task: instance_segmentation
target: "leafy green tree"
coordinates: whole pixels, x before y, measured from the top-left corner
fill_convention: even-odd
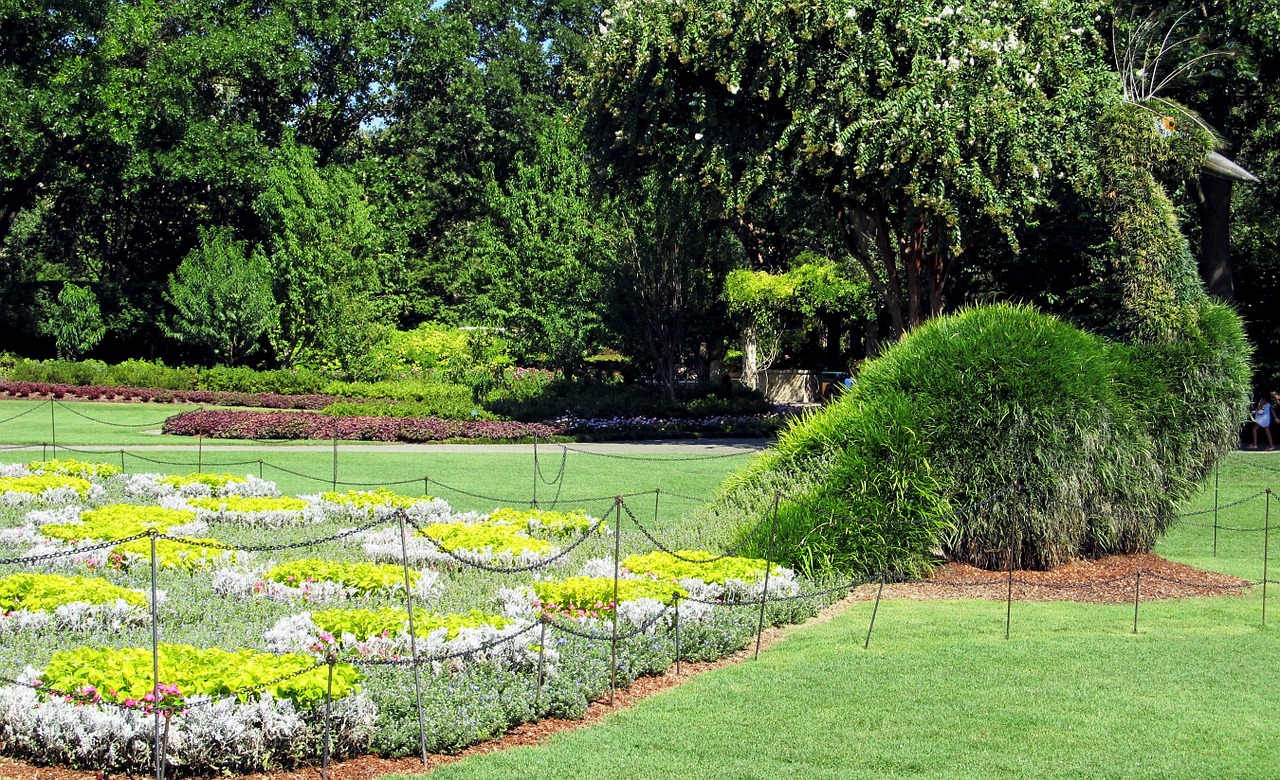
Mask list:
[[[374,226],[361,188],[351,175],[337,166],[318,167],[310,149],[288,143],[281,150],[275,166],[266,174],[270,185],[253,204],[266,234],[265,252],[274,274],[274,291],[279,310],[278,327],[271,332],[271,341],[279,360],[290,365],[331,364],[345,368],[353,358],[366,350],[373,337],[374,313],[373,298],[379,286]]]
[[[60,359],[76,359],[94,348],[101,340],[106,331],[96,295],[91,289],[66,282],[54,301],[44,300],[44,316],[40,323],[40,331],[55,338],[57,354]]]
[[[260,338],[276,323],[276,306],[272,291],[272,272],[265,254],[259,249],[249,250],[245,241],[236,240],[230,227],[200,229],[200,245],[191,251],[169,278],[166,300],[175,309],[169,334],[181,341],[209,350],[217,362],[235,365],[258,350]]]
[[[610,254],[609,228],[596,204],[579,134],[570,121],[549,120],[532,154],[518,159],[513,174],[505,180],[491,179],[486,188],[486,213],[482,218],[459,227],[447,240],[460,289],[475,291],[458,310],[458,315],[474,324],[502,327],[516,357],[572,371],[581,367],[583,358],[604,341],[602,273]]]
[[[610,292],[608,317],[622,347],[638,366],[653,371],[674,403],[681,368],[697,367],[697,375],[706,379],[709,360],[723,356],[727,320],[719,297],[725,274],[738,251],[719,216],[703,202],[699,189],[655,171],[627,190],[617,199],[618,224],[614,234],[613,263],[605,278]]]
[[[1016,246],[1016,231],[1044,200],[1058,178],[1086,181],[1094,149],[1091,120],[1119,96],[1118,85],[1103,58],[1094,19],[1098,7],[1087,1],[1048,4],[1023,0],[991,6],[950,5],[940,1],[827,0],[802,5],[774,0],[690,0],[672,3],[621,2],[605,16],[605,31],[593,41],[586,82],[595,150],[616,172],[661,160],[701,182],[725,203],[726,212],[751,214],[782,188],[812,192],[828,204],[846,245],[882,298],[897,333],[944,308],[956,264],[974,242],[1001,236]]]

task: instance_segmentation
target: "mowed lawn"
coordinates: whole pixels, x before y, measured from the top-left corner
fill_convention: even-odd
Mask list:
[[[1014,603],[1011,639],[1004,640],[1004,602],[918,602],[894,599],[881,604],[869,650],[862,649],[872,604],[857,602],[831,620],[790,629],[785,640],[763,651],[760,660],[727,666],[609,717],[599,725],[559,735],[541,747],[511,749],[435,768],[434,778],[878,778],[882,777],[1257,778],[1280,776],[1280,725],[1273,694],[1280,686],[1280,616],[1273,586],[1268,626],[1263,629],[1261,587],[1240,595],[1141,604],[1138,634],[1133,634],[1133,606]],[[536,479],[540,499],[610,496],[659,488],[658,522],[676,531],[683,515],[748,458],[620,460],[569,452],[560,481],[561,450],[551,445],[540,452],[541,477],[533,471],[532,454],[356,451],[338,452],[340,482],[401,483],[400,492],[422,492],[418,479],[459,508],[492,509],[492,498],[529,499]],[[1280,485],[1280,456],[1238,452],[1218,473],[1217,556],[1213,555],[1214,482],[1185,508],[1188,516],[1162,541],[1157,551],[1169,558],[1255,580],[1262,578],[1264,529],[1270,521],[1266,488]],[[262,472],[289,494],[327,489],[333,467],[332,453],[279,451],[218,452],[210,446],[199,456],[204,471]],[[147,422],[179,410],[177,406],[85,404],[87,413],[105,419]],[[126,455],[129,471],[192,472],[197,453],[177,450],[136,453],[172,464],[147,463]],[[86,421],[77,444],[159,443],[155,434],[118,433]],[[0,427],[6,442],[42,441],[36,417],[48,408]],[[655,517],[653,494],[627,500],[642,522]],[[0,451],[3,463],[36,459],[40,451]],[[59,452],[61,456],[118,462],[119,454]]]
[[[649,455],[641,451],[614,457],[588,454],[545,443],[539,447],[536,468],[531,445],[518,452],[453,452],[431,445],[381,446],[368,442],[339,442],[335,480],[339,490],[386,486],[403,494],[441,496],[459,510],[489,511],[499,505],[527,506],[536,497],[541,507],[583,508],[596,515],[609,509],[615,496],[622,495],[639,521],[671,525],[714,493],[726,474],[748,463],[752,451],[720,457]],[[0,463],[24,462],[57,456],[123,465],[127,471],[184,474],[197,471],[251,474],[275,481],[286,495],[332,490],[335,478],[334,457],[328,441],[274,442],[257,448],[253,442],[205,439],[201,445],[192,438],[157,434],[162,419],[195,406],[90,402],[61,402],[55,408],[52,432],[49,408],[35,401],[0,400],[0,420],[28,413],[0,424]],[[180,446],[173,450],[138,449],[95,451],[83,447],[135,447],[139,445]],[[44,446],[56,432],[58,447]],[[17,444],[42,446],[5,449]]]
[[[1280,618],[1271,589],[1272,613],[1263,629],[1261,588],[1230,596],[1141,603],[1138,634],[1133,634],[1133,607],[1058,603],[1014,603],[1011,638],[1004,640],[1005,603],[885,601],[880,607],[870,648],[863,649],[872,604],[860,601],[829,621],[790,629],[786,639],[749,661],[704,674],[589,728],[560,734],[541,746],[480,755],[434,769],[436,780],[692,778],[719,780],[766,778],[1264,778],[1280,776],[1280,720],[1274,693],[1280,689]],[[1266,495],[1219,511],[1219,556],[1212,556],[1213,483],[1185,509],[1206,514],[1188,517],[1166,537],[1157,551],[1173,559],[1258,580],[1262,575]],[[1219,505],[1247,498],[1280,481],[1280,456],[1234,454],[1219,474]]]

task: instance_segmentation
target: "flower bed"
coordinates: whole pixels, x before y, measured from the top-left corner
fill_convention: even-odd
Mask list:
[[[230,566],[250,554],[227,549],[217,540],[212,538],[185,538],[181,540],[158,539],[155,546],[156,562],[160,568],[183,571],[188,573]],[[103,562],[95,565],[106,565],[112,568],[127,569],[137,566],[150,566],[151,546],[149,539],[138,539],[112,547]]]
[[[365,562],[335,561],[310,558],[278,564],[266,569],[226,569],[215,573],[213,588],[220,595],[236,598],[263,598],[275,600],[334,601],[356,598],[402,597],[405,575],[402,566]],[[415,597],[425,599],[434,596],[438,586],[438,572],[429,569],[409,570],[409,581]]]
[[[488,522],[492,524],[510,524],[526,528],[531,533],[543,533],[556,536],[577,536],[593,531],[599,533],[607,532],[609,526],[604,521],[587,515],[584,509],[565,512],[536,509],[500,508],[489,514]]]
[[[530,536],[519,526],[507,523],[492,523],[485,520],[483,515],[469,513],[455,516],[449,521],[431,523],[420,527],[422,531],[402,537],[397,527],[372,530],[361,535],[364,552],[372,560],[398,564],[405,555],[411,565],[429,564],[457,568],[467,563],[510,567],[532,566],[559,555],[561,550],[550,542]]]
[[[86,500],[91,502],[101,500],[106,494],[102,487],[80,477],[51,474],[30,474],[23,476],[8,476],[0,477],[0,504],[11,507],[23,507],[38,504],[54,505],[67,504]]]
[[[306,612],[281,619],[263,635],[268,649],[274,652],[305,652],[322,656],[336,651],[340,657],[351,656],[366,659],[394,659],[411,656],[413,646],[409,637],[407,616],[404,609],[386,608],[378,610],[362,609],[340,609]],[[419,657],[449,654],[470,655],[465,661],[472,663],[490,659],[518,663],[529,660],[530,632],[521,631],[529,624],[475,610],[466,613],[442,614],[414,608],[414,629]],[[499,642],[505,637],[512,637],[510,642]],[[485,650],[478,649],[486,645],[492,645]]]
[[[759,599],[762,593],[767,562],[762,559],[738,557],[718,557],[704,551],[679,550],[674,554],[658,551],[642,555],[633,555],[623,559],[622,564],[631,575],[640,575],[659,580],[678,581],[694,598],[732,602]],[[794,571],[776,564],[771,564],[768,569],[770,577],[769,588],[771,594],[788,595],[798,592],[799,588]]]
[[[547,438],[562,434],[563,430],[552,425],[486,420],[462,421],[433,418],[333,417],[306,412],[193,411],[173,416],[164,422],[162,429],[165,434],[238,439],[331,439],[335,437],[342,440],[424,442],[457,439],[517,440],[535,437]]]
[[[142,592],[117,586],[99,578],[83,577],[66,577],[54,574],[20,573],[0,579],[0,633],[39,630],[51,627],[60,630],[91,631],[118,631],[125,627],[146,624],[149,615],[147,598]]]
[[[194,511],[153,506],[141,506],[126,504],[113,504],[81,513],[78,521],[40,525],[40,532],[47,538],[73,543],[85,540],[111,541],[146,533],[153,529],[158,533],[172,533],[176,536],[203,532],[203,526],[194,525],[197,519]]]
[[[404,496],[385,489],[364,491],[328,492],[301,496],[312,503],[328,518],[337,520],[362,523],[377,517],[389,517],[394,509],[403,509],[412,521],[421,524],[444,521],[451,516],[451,507],[442,499],[425,496],[417,497]]]
[[[578,618],[604,618],[612,615],[614,608],[614,580],[609,577],[576,576],[561,580],[537,581],[531,586],[537,597],[534,607],[546,614]],[[687,591],[676,583],[644,579],[618,579],[617,584],[617,604],[645,600],[664,605],[671,604],[676,597],[688,597]]]
[[[31,462],[26,466],[33,474],[50,474],[76,477],[88,480],[100,480],[119,475],[123,472],[120,467],[105,463],[93,463],[72,459],[57,459],[53,460]]]
[[[309,655],[283,655],[160,644],[162,684],[159,708],[168,714],[166,755],[171,766],[228,772],[257,771],[317,758],[324,722],[323,705],[329,675]],[[18,685],[0,686],[0,720],[3,724],[7,754],[105,771],[145,773],[152,762],[152,712],[155,708],[150,648],[111,649],[88,647],[56,654],[40,672],[30,668]],[[371,701],[356,690],[357,671],[346,664],[333,666],[334,754],[339,757],[364,751],[372,739],[377,710]]]
[[[244,497],[235,495],[218,498],[193,498],[185,500],[185,505],[195,511],[197,518],[206,522],[215,522],[248,527],[276,528],[324,521],[324,516],[309,502],[300,498],[284,497]]]
[[[153,501],[168,496],[199,497],[223,497],[232,496],[255,497],[279,497],[280,492],[275,482],[261,479],[253,475],[209,474],[166,475],[155,473],[139,473],[121,477],[125,495],[136,499]]]

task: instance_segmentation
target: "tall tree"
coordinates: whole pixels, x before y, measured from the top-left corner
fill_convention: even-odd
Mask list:
[[[820,193],[835,216],[848,251],[859,261],[884,301],[897,333],[944,308],[955,264],[974,241],[996,235],[1016,244],[1016,228],[1042,203],[1057,177],[1088,179],[1078,168],[1090,159],[1093,117],[1118,96],[1116,80],[1103,59],[1091,2],[1040,3],[1023,0],[982,8],[936,1],[829,0],[801,5],[774,0],[686,1],[664,4],[620,2],[595,40],[587,72],[592,121],[589,136],[598,141],[596,152],[617,169],[661,159],[715,191],[733,212],[749,213],[780,186]]]
[[[457,226],[444,245],[457,272],[456,284],[474,292],[455,315],[475,325],[505,327],[514,352],[523,358],[575,371],[588,351],[600,346],[603,334],[602,272],[609,254],[608,227],[596,205],[580,135],[571,121],[548,121],[531,154],[518,157],[513,175],[501,180],[494,175],[487,183],[484,215],[473,222]]]
[[[280,320],[271,338],[278,357],[288,364],[333,364],[344,367],[367,348],[373,322],[371,301],[378,284],[374,230],[362,189],[350,174],[337,166],[318,167],[311,150],[286,143],[276,164],[266,175],[271,184],[254,203],[266,235],[265,250],[274,271],[274,285]]]
[[[681,369],[723,356],[727,320],[720,299],[725,273],[738,252],[717,213],[706,204],[699,190],[675,177],[652,172],[626,191],[617,204],[619,222],[615,235],[614,264],[609,278],[611,292],[609,314],[621,345],[639,365],[654,372],[674,403]],[[698,374],[706,379],[705,364]]]
[[[235,239],[231,230],[225,227],[200,230],[200,245],[191,251],[169,278],[166,300],[174,308],[173,325],[169,333],[179,340],[209,351],[217,362],[234,365],[257,351],[259,339],[277,322],[276,302],[272,294],[272,272],[265,255],[260,249],[250,250],[245,241]]]

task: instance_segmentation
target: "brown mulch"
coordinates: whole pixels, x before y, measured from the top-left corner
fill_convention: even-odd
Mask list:
[[[1252,583],[1234,576],[1201,570],[1148,553],[1108,556],[1095,560],[1076,561],[1050,571],[1012,571],[1012,600],[1017,601],[1072,601],[1097,604],[1133,603],[1136,592],[1141,601],[1199,596],[1239,595]],[[969,599],[1007,600],[1009,591],[1009,572],[993,572],[958,563],[948,563],[936,570],[927,582],[889,585],[884,588],[884,597],[916,600]],[[877,585],[862,585],[851,596],[857,599],[875,598]],[[1140,586],[1137,575],[1141,571]]]
[[[1014,601],[1074,601],[1098,604],[1133,603],[1137,571],[1142,570],[1139,597],[1142,601],[1197,596],[1239,595],[1252,583],[1229,575],[1204,571],[1148,553],[1074,562],[1051,571],[1013,571],[1012,595]],[[586,727],[618,711],[681,684],[696,675],[748,660],[755,646],[715,662],[682,664],[682,673],[640,678],[627,688],[617,692],[612,705],[606,697],[591,704],[582,720],[548,718],[517,726],[498,739],[475,745],[453,755],[430,755],[431,765],[454,762],[469,756],[542,743],[558,732]],[[927,582],[885,585],[883,597],[914,600],[981,599],[1004,600],[1008,597],[1009,573],[983,570],[962,564],[950,563],[938,568]],[[422,773],[421,758],[384,759],[371,755],[331,764],[330,780],[368,780],[392,773]],[[0,779],[25,780],[105,780],[103,773],[57,767],[34,766],[0,756]],[[848,598],[825,609],[805,624],[829,621],[854,602],[875,598],[878,586],[874,584],[857,587]],[[239,780],[319,780],[319,766],[294,770],[242,776]],[[794,626],[766,629],[760,647],[767,647],[785,639]]]

